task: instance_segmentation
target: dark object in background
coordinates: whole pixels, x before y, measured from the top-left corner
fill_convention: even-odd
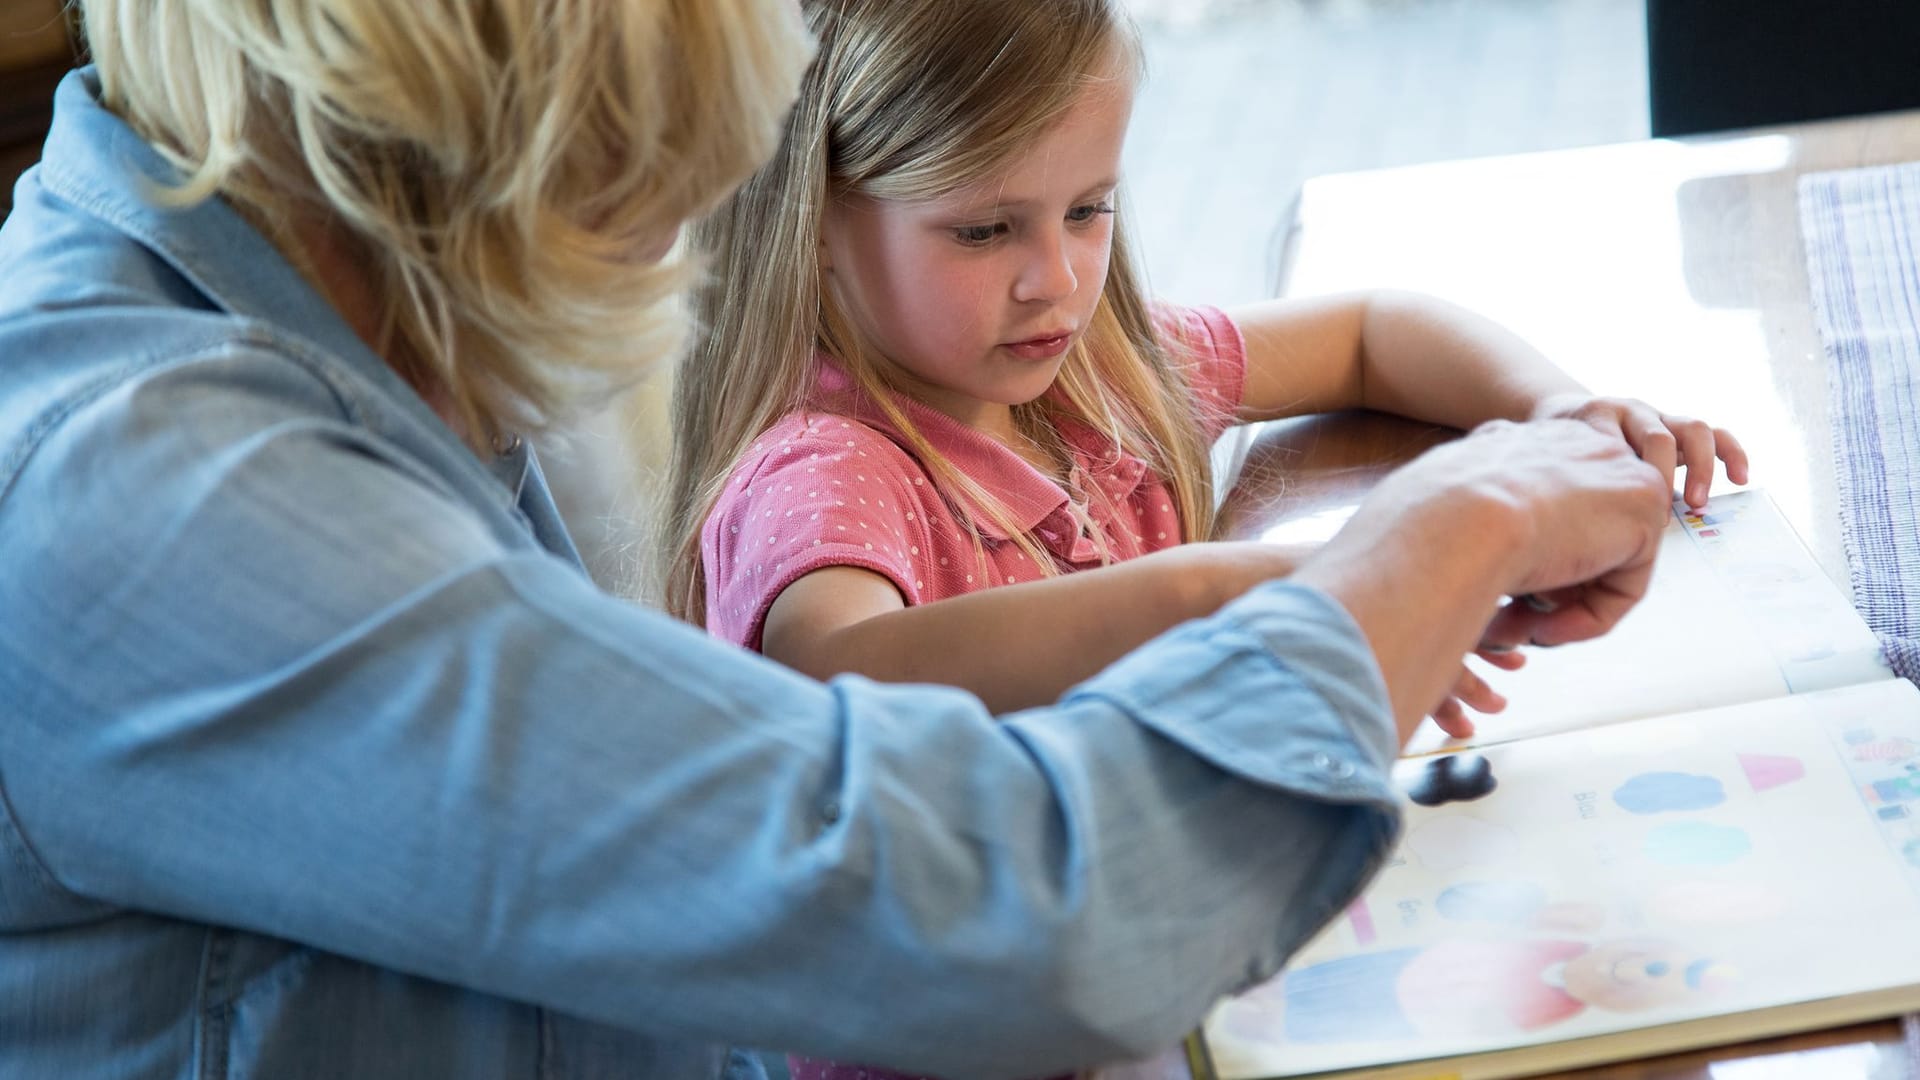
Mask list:
[[[1831,118],[1920,106],[1920,3],[1915,0],[1646,0],[1651,132],[1659,137]]]
[[[1478,753],[1456,753],[1430,759],[1414,780],[1407,785],[1407,793],[1412,802],[1422,806],[1438,806],[1451,801],[1472,801],[1491,793],[1498,786],[1487,759]]]
[[[11,210],[13,185],[19,174],[37,160],[49,125],[54,90],[61,77],[77,63],[69,14],[60,0],[0,0],[0,218]]]

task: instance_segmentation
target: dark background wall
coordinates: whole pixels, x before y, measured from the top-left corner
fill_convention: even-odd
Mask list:
[[[1757,0],[1647,0],[1652,135],[1664,137],[1920,107],[1920,4],[1912,0],[1800,0],[1786,3]]]
[[[0,217],[12,208],[12,189],[17,176],[38,158],[48,121],[54,88],[62,74],[74,64],[74,52],[61,0],[0,0]]]

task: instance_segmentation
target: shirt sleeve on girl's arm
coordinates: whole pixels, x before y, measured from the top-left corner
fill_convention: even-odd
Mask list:
[[[854,566],[886,576],[909,606],[919,604],[927,570],[915,564],[930,547],[915,491],[932,491],[915,463],[886,437],[855,421],[819,414],[804,429],[776,430],[730,479],[703,531],[702,553],[707,579],[707,627],[719,637],[757,650],[766,613],[783,590],[804,575],[829,566]]]
[[[1196,420],[1209,444],[1235,423],[1235,414],[1244,401],[1246,360],[1244,339],[1238,326],[1222,309],[1209,306],[1189,307],[1164,303],[1155,305],[1154,321],[1163,341],[1182,368],[1194,396]]]

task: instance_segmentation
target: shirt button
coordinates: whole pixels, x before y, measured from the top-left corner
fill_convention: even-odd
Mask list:
[[[1344,779],[1352,775],[1355,770],[1351,763],[1343,760],[1336,760],[1324,752],[1314,754],[1312,761],[1315,766],[1337,779]]]
[[[829,825],[837,823],[841,817],[842,809],[840,802],[836,799],[829,799],[822,807],[820,813],[822,820]]]

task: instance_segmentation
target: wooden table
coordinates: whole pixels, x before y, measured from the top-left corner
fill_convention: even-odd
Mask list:
[[[1280,281],[1287,296],[1383,286],[1416,289],[1462,303],[1512,326],[1596,392],[1636,396],[1731,429],[1750,449],[1754,484],[1766,488],[1836,582],[1848,580],[1839,531],[1823,351],[1813,318],[1797,212],[1796,180],[1802,173],[1920,159],[1920,111],[1703,138],[1640,143],[1330,176],[1306,184],[1285,244]],[[1382,471],[1451,433],[1376,416],[1339,416],[1267,424],[1250,441],[1239,483],[1223,509],[1220,529],[1226,536],[1310,539],[1331,535]],[[1920,1080],[1920,1069],[1897,1021],[1888,1021],[1578,1072],[1588,1079],[1801,1077]]]

